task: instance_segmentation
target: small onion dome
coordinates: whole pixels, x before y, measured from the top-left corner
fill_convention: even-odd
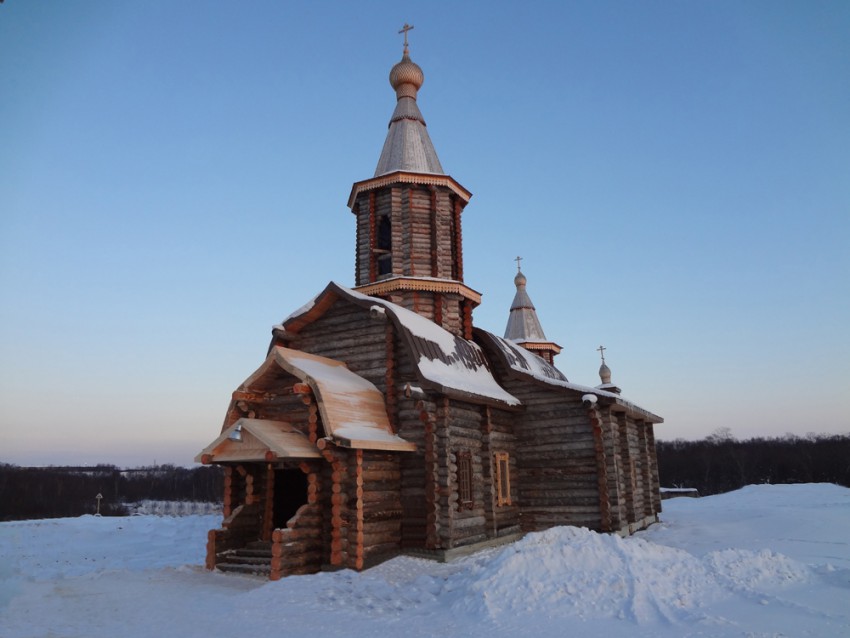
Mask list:
[[[516,287],[518,288],[522,286],[524,287],[527,283],[527,279],[521,271],[519,271],[515,277],[514,282]]]
[[[405,51],[402,60],[392,67],[389,76],[389,80],[392,87],[396,92],[398,100],[404,97],[410,97],[415,99],[418,90],[424,82],[424,74],[421,69],[416,63],[412,62],[406,50]]]
[[[602,384],[611,384],[611,371],[609,367],[603,362],[599,370],[599,374]]]

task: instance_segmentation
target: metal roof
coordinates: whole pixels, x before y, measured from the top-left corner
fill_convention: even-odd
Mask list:
[[[511,306],[504,337],[516,342],[543,342],[547,341],[539,320],[536,314],[536,310],[526,291],[526,277],[519,271],[514,280],[517,290]]]
[[[405,171],[436,174],[444,174],[443,170],[427,130],[426,125],[414,98],[402,97],[398,102],[390,122],[386,139],[375,172],[375,177],[396,171]]]
[[[402,60],[393,67],[390,74],[390,82],[397,95],[397,103],[389,124],[389,130],[375,172],[375,177],[398,171],[437,174],[444,174],[443,170],[427,130],[425,121],[417,105],[416,96],[424,80],[424,76],[419,66],[410,60],[406,47]]]

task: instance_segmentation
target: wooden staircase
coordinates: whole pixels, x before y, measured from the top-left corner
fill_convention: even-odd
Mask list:
[[[260,576],[268,578],[271,572],[272,551],[270,542],[260,541],[254,541],[248,543],[244,548],[232,549],[218,554],[215,567],[221,571],[226,572]]]

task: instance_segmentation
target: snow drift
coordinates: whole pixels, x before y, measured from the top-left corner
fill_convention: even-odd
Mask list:
[[[567,527],[531,534],[516,543],[446,564],[402,556],[362,573],[347,571],[288,578],[274,583],[202,570],[205,532],[218,522],[216,517],[169,518],[141,516],[114,519],[90,517],[0,524],[0,635],[12,638],[28,636],[198,636],[279,632],[324,635],[420,636],[447,635],[495,636],[511,634],[606,636],[829,636],[850,635],[850,546],[850,490],[830,485],[752,486],[734,493],[701,499],[666,500],[663,523],[628,539]]]

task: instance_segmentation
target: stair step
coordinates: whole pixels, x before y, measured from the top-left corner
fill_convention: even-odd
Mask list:
[[[270,549],[237,549],[232,552],[231,556],[248,557],[255,557],[271,559],[272,554]]]
[[[270,574],[271,570],[270,565],[259,565],[236,563],[220,563],[215,567],[223,572],[239,573],[249,575],[259,575],[266,576]]]
[[[225,558],[223,562],[227,564],[263,565],[269,565],[271,561],[271,557],[259,557],[231,555]]]
[[[270,551],[272,543],[267,541],[254,541],[247,543],[246,548],[249,549],[267,550]]]

